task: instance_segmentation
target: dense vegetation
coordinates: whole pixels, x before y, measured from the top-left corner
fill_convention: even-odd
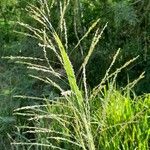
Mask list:
[[[0,149],[4,150],[13,149],[23,150],[28,149],[39,150],[56,149],[79,150],[77,149],[92,150],[111,150],[115,149],[132,150],[136,149],[143,150],[148,150],[150,146],[150,125],[149,121],[150,109],[150,98],[149,94],[150,90],[150,46],[149,48],[150,41],[149,37],[150,29],[150,0],[96,0],[94,1],[84,0],[2,0],[0,2],[0,109]]]

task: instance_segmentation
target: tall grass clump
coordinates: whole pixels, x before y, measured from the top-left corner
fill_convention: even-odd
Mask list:
[[[89,60],[107,25],[107,23],[101,30],[99,27],[99,19],[95,21],[77,42],[73,49],[69,51],[68,36],[68,32],[65,19],[68,7],[70,7],[70,0],[66,0],[63,2],[59,1],[60,11],[60,21],[57,30],[54,27],[51,20],[52,17],[50,13],[55,3],[53,0],[49,5],[47,1],[40,1],[40,8],[32,5],[28,6],[27,10],[31,17],[39,23],[39,29],[28,24],[20,23],[23,27],[27,28],[31,32],[27,35],[39,40],[39,45],[42,49],[43,53],[43,58],[25,57],[11,57],[11,59],[15,59],[17,63],[25,64],[34,74],[30,76],[53,86],[60,91],[60,96],[51,98],[51,99],[45,97],[17,96],[14,98],[30,99],[39,101],[36,105],[30,106],[26,106],[19,108],[14,111],[15,115],[24,117],[33,124],[31,125],[24,124],[17,127],[18,131],[18,136],[16,139],[12,139],[12,145],[17,149],[32,149],[43,150],[52,149],[81,150],[79,149],[88,150],[97,150],[130,149],[128,150],[136,149],[147,150],[149,146],[148,144],[149,140],[149,105],[150,96],[148,95],[141,97],[135,97],[132,93],[132,88],[136,82],[143,78],[143,74],[136,80],[129,84],[122,90],[117,90],[115,83],[118,74],[123,69],[135,61],[137,58],[130,60],[119,68],[117,68],[115,72],[111,73],[111,70],[120,51],[120,48],[113,58],[112,62],[107,70],[105,75],[101,82],[94,89],[90,89],[87,84],[86,73],[86,67]],[[91,42],[91,44],[87,52],[82,52],[81,54],[84,59],[78,71],[75,72],[72,64],[70,60],[72,50],[73,51],[78,51],[78,46],[84,50],[85,46],[81,47],[83,42],[91,33],[94,33]],[[60,69],[55,68],[55,64],[48,57],[48,52],[56,58],[54,59],[65,73],[60,72]],[[81,76],[82,81],[79,85],[76,75]],[[30,134],[34,136],[30,138],[24,137],[24,134]],[[35,75],[35,71],[40,75]],[[61,82],[62,82],[66,85],[62,86]],[[42,76],[40,72],[43,72]]]

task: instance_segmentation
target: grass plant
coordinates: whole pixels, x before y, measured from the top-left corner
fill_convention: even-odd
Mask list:
[[[28,11],[33,18],[41,24],[41,28],[39,29],[23,23],[20,24],[31,31],[31,36],[39,40],[39,46],[41,46],[43,51],[43,58],[21,57],[11,57],[19,62],[27,65],[29,69],[45,73],[46,72],[51,74],[45,77],[36,75],[29,75],[32,77],[40,80],[48,84],[52,85],[60,91],[60,96],[50,99],[44,97],[14,96],[17,98],[40,100],[41,104],[30,106],[26,106],[19,108],[14,111],[14,114],[19,116],[26,117],[28,121],[33,123],[33,126],[24,125],[18,126],[19,130],[23,130],[18,139],[13,140],[12,144],[15,149],[25,149],[23,148],[42,150],[56,149],[63,150],[108,150],[133,150],[137,149],[141,150],[145,150],[149,149],[149,116],[150,96],[146,95],[142,97],[131,97],[131,93],[134,83],[143,77],[143,73],[135,82],[131,83],[123,90],[117,89],[115,85],[116,77],[121,70],[134,62],[137,58],[132,59],[123,65],[111,74],[110,71],[121,49],[119,49],[113,59],[104,77],[98,86],[91,90],[88,88],[86,78],[86,66],[107,24],[101,30],[98,26],[99,19],[92,24],[87,31],[81,38],[72,50],[77,51],[77,48],[88,35],[91,31],[95,31],[89,50],[84,56],[83,62],[79,68],[79,72],[82,72],[82,83],[80,86],[78,83],[73,66],[70,60],[69,53],[69,49],[67,45],[67,29],[65,21],[65,13],[69,4],[69,0],[65,0],[64,3],[60,2],[60,10],[62,11],[60,17],[60,34],[56,31],[51,22],[50,10],[46,1],[41,2],[41,9],[32,5],[28,6]],[[65,70],[65,75],[62,77],[51,63],[48,58],[47,52],[50,51],[55,54],[55,60],[60,63],[61,69]],[[22,135],[26,133],[34,135],[34,139],[27,139]],[[43,60],[47,65],[43,65],[39,62],[36,64],[31,62],[31,60]],[[67,86],[67,90],[59,84],[59,81],[64,81]]]

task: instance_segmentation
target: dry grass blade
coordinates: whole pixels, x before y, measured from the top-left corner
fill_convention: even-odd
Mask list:
[[[44,44],[43,49],[44,57],[48,65],[50,70],[53,72],[55,72],[51,65],[50,64],[49,60],[47,56],[47,53],[45,45],[47,44],[46,41],[46,35],[45,30],[44,28],[43,35],[43,46]]]
[[[19,24],[23,27],[24,27],[33,33],[34,34],[30,36],[36,35],[35,36],[38,40],[43,41],[43,38],[41,34],[42,34],[42,31],[27,24],[23,23],[17,23]]]
[[[91,56],[95,48],[95,47],[99,41],[99,40],[101,37],[104,31],[107,26],[107,22],[100,33],[99,34],[99,29],[97,29],[94,36],[89,50],[87,55],[84,60],[84,61],[81,66],[78,72],[78,75],[80,73],[84,65],[85,68],[87,64],[89,60],[89,59]]]
[[[64,20],[63,23],[64,21],[63,27],[64,25],[64,30],[65,42],[65,47],[67,51],[68,47],[68,35],[67,31],[66,20],[64,18]]]
[[[47,77],[46,80],[40,77],[32,75],[29,75],[29,76],[44,82],[52,85],[59,90],[61,91],[59,92],[64,92],[64,91],[58,84],[51,80]]]
[[[14,112],[17,112],[23,110],[33,109],[37,108],[46,107],[48,105],[36,105],[32,106],[27,106],[15,109]],[[20,97],[19,95],[18,97]]]
[[[27,68],[32,70],[41,71],[47,73],[49,73],[59,78],[60,80],[61,78],[61,74],[58,73],[54,71],[52,71],[45,69],[37,67],[31,66],[33,67],[27,67]]]
[[[39,132],[43,133],[41,132],[46,133],[54,133],[65,136],[66,137],[73,137],[69,134],[65,133],[56,131],[52,129],[44,128],[37,127],[25,126],[19,126],[20,129],[28,129],[28,131],[23,132],[26,133],[41,133]]]
[[[83,39],[84,41],[84,37],[85,39],[89,34],[96,26],[100,20],[99,18],[98,20],[97,20],[90,26],[88,30],[78,42],[75,47],[74,49],[76,49],[80,44]]]
[[[64,4],[62,7],[62,3],[60,0],[60,27],[62,33],[63,31],[64,18],[66,11],[66,10],[70,2],[70,0],[64,0]]]
[[[120,72],[121,72],[121,70],[125,68],[131,64],[132,63],[140,57],[138,56],[134,58],[125,63],[124,65],[119,68],[117,68],[115,72],[114,72],[108,76],[108,79],[114,76]]]
[[[37,21],[41,24],[44,26],[42,27],[46,27],[47,29],[47,27],[46,23],[44,19],[46,19],[42,16],[45,14],[44,10],[42,10],[35,6],[30,4],[27,8],[28,9],[26,9],[29,14],[30,12],[30,15],[33,19]]]
[[[51,78],[46,77],[47,81],[52,85],[61,91],[61,93],[65,91],[55,82],[50,79]]]
[[[144,74],[146,73],[144,72],[142,73],[141,73],[139,77],[133,81],[126,85],[127,86],[123,89],[125,90],[129,88],[132,89],[139,81],[145,77]]]
[[[85,99],[87,103],[88,97],[88,92],[86,78],[86,70],[84,65],[83,68],[83,81],[85,94]]]
[[[45,47],[51,49],[54,53],[56,57],[57,57],[60,62],[61,63],[58,63],[63,65],[63,63],[60,55],[57,51],[55,45],[55,43],[54,45],[51,39],[50,39],[46,33],[45,32],[45,37],[46,43],[44,44],[39,43],[39,46],[43,48]],[[50,60],[49,59],[49,61],[50,61]]]
[[[38,146],[51,148],[53,149],[64,150],[68,150],[66,149],[65,149],[55,146],[52,144],[51,143],[47,144],[37,143],[32,143],[34,142],[30,143],[20,142],[21,143],[17,142],[10,143],[13,145],[26,145],[32,147],[30,146],[35,146],[40,147]]]
[[[102,80],[100,84],[93,89],[92,93],[90,98],[92,99],[93,98],[97,95],[103,86],[101,85],[105,84],[105,82],[109,80],[109,79],[113,77],[113,84],[116,80],[116,78],[119,72],[121,72],[121,70],[125,68],[135,61],[136,60],[137,60],[139,56],[138,56],[134,58],[125,63],[124,65],[119,68],[115,69],[117,70],[115,71],[111,74],[106,76],[105,80]]]
[[[5,56],[7,57],[3,57],[1,58],[6,59],[17,60],[15,59],[22,60],[22,59],[25,60],[29,60],[42,61],[42,62],[46,60],[44,59],[32,57],[28,57],[20,56]]]
[[[48,137],[48,139],[53,139],[67,142],[77,146],[81,148],[82,148],[82,145],[76,142],[73,142],[73,141],[66,138],[60,137]]]
[[[114,56],[112,61],[108,69],[107,69],[105,74],[99,85],[94,88],[93,91],[97,91],[96,90],[98,87],[103,88],[103,86],[102,86],[106,81],[107,79],[108,81],[108,76],[110,71],[116,60],[120,52],[120,47]],[[91,98],[93,98],[93,94],[91,94]],[[96,96],[96,93],[95,94]]]

